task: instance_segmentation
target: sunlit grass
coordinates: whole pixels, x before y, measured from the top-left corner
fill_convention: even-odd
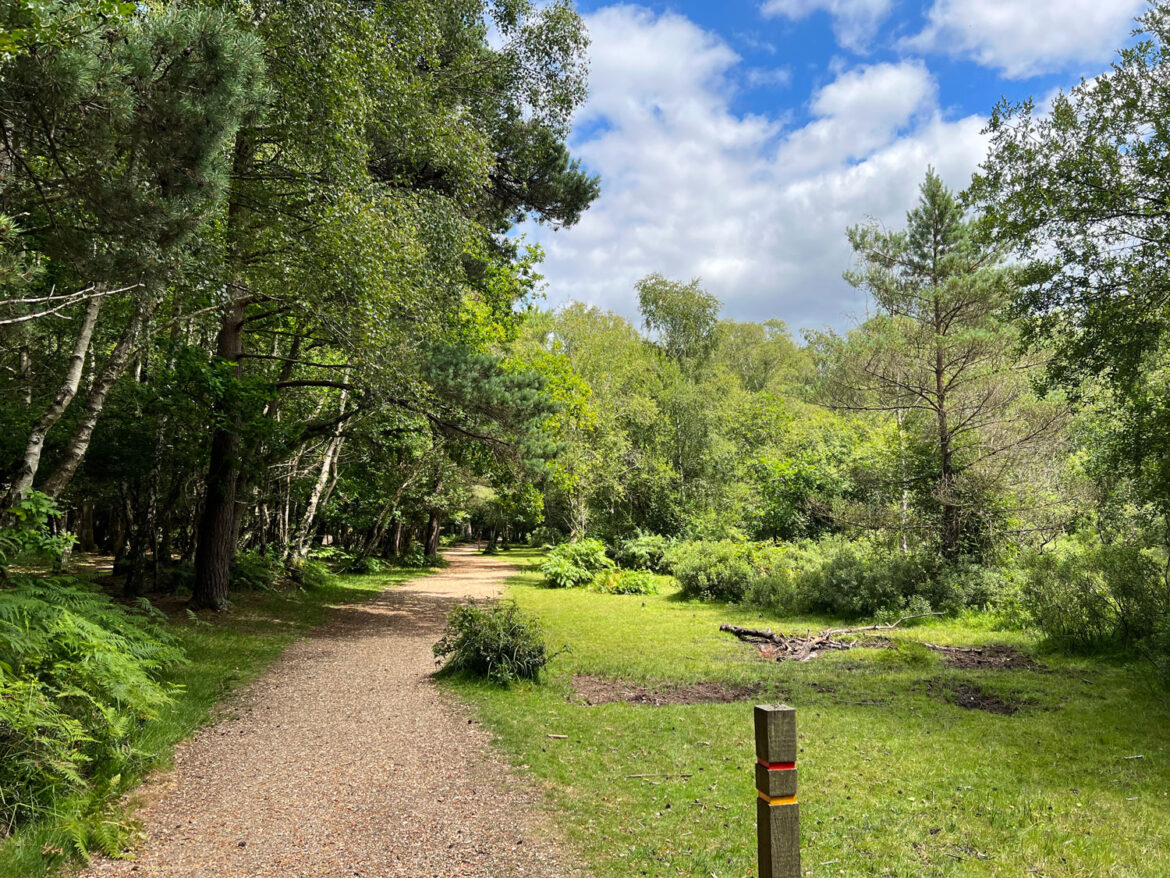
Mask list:
[[[556,658],[543,683],[504,690],[465,681],[453,683],[497,734],[506,753],[547,790],[547,805],[598,876],[658,875],[743,876],[755,873],[754,787],[751,712],[753,701],[785,701],[799,708],[802,844],[805,872],[810,875],[1170,876],[1170,709],[1166,695],[1148,683],[1141,667],[1039,655],[1045,671],[956,671],[922,650],[853,650],[801,664],[761,661],[752,648],[717,630],[721,621],[785,631],[821,630],[833,621],[822,618],[769,619],[740,608],[681,601],[671,591],[654,596],[617,596],[545,588],[531,571],[514,579],[508,594],[543,621],[551,646],[568,645],[570,651]],[[758,687],[759,697],[738,703],[656,707],[613,704],[591,707],[571,700],[574,673],[616,677],[653,686],[709,681]],[[997,631],[983,620],[931,620],[894,633],[894,638],[953,644],[1006,643],[1030,652],[1036,644],[1024,633]],[[957,707],[947,699],[957,686],[975,687],[1021,707],[1013,717]]]

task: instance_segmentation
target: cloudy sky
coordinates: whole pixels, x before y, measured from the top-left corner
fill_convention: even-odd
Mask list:
[[[794,328],[848,325],[850,316],[863,314],[866,302],[840,278],[851,261],[844,228],[870,218],[899,227],[929,164],[954,188],[963,188],[986,151],[981,128],[998,98],[1045,97],[1107,67],[1119,45],[1125,44],[1144,0],[684,0],[630,4],[577,0],[591,35],[591,96],[578,115],[570,148],[602,180],[602,195],[578,226],[557,232],[530,226],[523,231],[546,249],[547,302],[582,301],[635,316],[634,281],[653,270],[684,281],[696,276],[724,302],[724,315],[739,319],[783,318]]]

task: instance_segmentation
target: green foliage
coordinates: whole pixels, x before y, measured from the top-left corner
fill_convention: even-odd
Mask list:
[[[659,274],[651,274],[639,281],[636,286],[639,298],[639,307],[647,330],[653,334],[660,349],[669,357],[685,369],[699,365],[709,357],[717,341],[716,330],[718,315],[721,305],[718,299],[702,289],[697,279],[685,284],[667,279]]]
[[[880,610],[904,608],[912,597],[923,596],[932,604],[940,606],[946,603],[934,595],[938,562],[932,555],[901,555],[862,542],[846,543],[834,541],[809,552],[808,566],[801,577],[802,598],[808,608],[853,618],[872,615]]]
[[[447,616],[447,627],[442,638],[433,648],[434,656],[446,660],[443,670],[447,672],[464,671],[504,686],[522,679],[535,680],[552,656],[548,652],[540,625],[535,619],[525,615],[514,602],[501,602],[482,607],[473,603],[458,605]]]
[[[656,594],[658,590],[658,583],[654,574],[641,570],[604,570],[595,575],[589,587],[591,591],[607,594],[632,595],[641,595]]]
[[[1035,625],[1056,643],[1080,649],[1089,649],[1112,645],[1127,645],[1155,635],[1170,623],[1170,588],[1165,577],[1163,561],[1150,550],[1124,545],[1105,545],[1065,540],[1049,551],[1030,555],[1026,560],[1023,602]]]
[[[785,550],[766,544],[721,540],[682,542],[669,549],[666,556],[669,567],[682,586],[683,595],[702,599],[736,602],[743,601],[752,588],[774,570]]]
[[[171,703],[173,693],[159,678],[184,657],[173,639],[147,614],[118,606],[101,594],[67,582],[24,578],[0,590],[0,790],[0,820],[10,826],[45,815],[60,797],[85,790],[94,776],[109,776],[134,763],[139,754],[127,743],[142,723],[153,719]]]
[[[344,568],[345,572],[350,574],[363,575],[377,574],[383,572],[387,567],[386,562],[379,558],[371,556],[362,556],[347,563]]]
[[[908,640],[898,640],[890,648],[879,651],[875,659],[879,664],[888,666],[914,668],[922,670],[938,666],[940,661],[935,653],[923,644]]]
[[[922,551],[904,554],[876,541],[827,537],[819,541],[805,541],[782,545],[728,541],[679,543],[667,553],[671,569],[688,597],[748,604],[779,613],[822,612],[845,618],[869,617],[887,611],[894,618],[937,609],[948,610],[989,604],[1012,585],[1010,572],[962,563],[947,565],[937,555]]]
[[[284,572],[284,566],[281,560],[276,554],[250,550],[238,552],[232,563],[230,578],[232,589],[239,591],[255,591],[272,589]]]
[[[393,561],[397,566],[409,569],[416,569],[439,568],[446,566],[446,561],[440,556],[427,556],[423,547],[418,545],[413,545],[403,554]]]
[[[60,517],[60,512],[55,502],[39,491],[28,491],[13,508],[7,511],[12,523],[8,526],[0,529],[0,573],[5,572],[18,557],[30,556],[34,559],[49,558],[55,563],[59,563],[63,555],[75,542],[75,536],[68,532],[53,533],[49,526],[52,520]]]
[[[1142,650],[1145,656],[1153,666],[1157,682],[1165,689],[1170,690],[1170,621],[1164,623],[1161,629],[1142,642]]]
[[[632,538],[619,541],[613,552],[614,559],[621,567],[633,570],[642,570],[654,573],[669,573],[665,560],[675,540],[664,536],[644,533]]]
[[[607,557],[604,545],[597,539],[584,539],[574,543],[565,543],[552,549],[540,566],[541,572],[550,586],[560,588],[585,586],[600,571],[612,568],[614,563]]]
[[[544,546],[552,547],[564,541],[564,535],[560,530],[542,525],[532,530],[529,534],[527,540],[529,547],[534,548],[538,548]]]
[[[290,564],[289,572],[294,581],[304,588],[309,589],[320,589],[329,584],[332,574],[327,566],[321,561],[310,558],[296,560]]]

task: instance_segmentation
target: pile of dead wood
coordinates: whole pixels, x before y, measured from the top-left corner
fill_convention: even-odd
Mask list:
[[[777,634],[769,630],[755,629],[726,624],[720,625],[720,630],[734,635],[743,641],[755,644],[762,654],[777,661],[792,660],[801,662],[810,660],[827,651],[846,650],[861,647],[879,647],[888,645],[888,641],[872,636],[874,632],[893,630],[904,622],[924,617],[945,615],[940,611],[903,617],[892,623],[849,628],[830,628],[816,634],[809,632],[804,635],[791,635]],[[979,653],[979,649],[947,646],[924,643],[927,648],[942,652],[965,652]]]

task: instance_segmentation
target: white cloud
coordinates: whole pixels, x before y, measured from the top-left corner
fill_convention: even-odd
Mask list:
[[[795,20],[804,18],[818,11],[825,11],[832,16],[835,36],[841,46],[856,50],[862,49],[868,43],[890,11],[892,4],[891,0],[765,0],[760,10],[767,17],[785,17]]]
[[[778,162],[786,173],[829,167],[844,160],[861,158],[890,141],[895,134],[921,117],[934,112],[937,105],[937,86],[925,67],[916,61],[898,64],[880,64],[844,72],[814,96],[810,106],[815,120],[787,137],[778,151]]]
[[[746,83],[753,88],[786,88],[792,81],[792,70],[784,67],[778,68],[757,68],[748,69],[744,78]]]
[[[633,282],[654,270],[682,280],[701,275],[708,290],[723,299],[727,315],[748,319],[781,317],[794,326],[842,325],[845,312],[858,312],[863,303],[840,277],[851,261],[844,229],[869,217],[900,226],[928,165],[933,164],[952,187],[963,187],[985,152],[981,116],[950,122],[939,114],[935,82],[921,63],[881,64],[845,70],[811,96],[808,124],[786,130],[780,119],[734,113],[731,104],[739,59],[721,40],[682,17],[624,6],[605,9],[588,18],[593,47],[591,98],[580,114],[581,135],[572,150],[602,175],[602,196],[576,227],[558,233],[529,229],[545,248],[550,302],[578,299],[633,316],[636,310]]]
[[[906,41],[907,46],[921,50],[937,51],[970,58],[1011,78],[1024,78],[1043,73],[1063,70],[1078,64],[1107,61],[1126,39],[1132,27],[1133,20],[1146,6],[1146,0],[1030,0],[1026,4],[1015,0],[935,0],[927,15],[928,24],[920,34]]]

